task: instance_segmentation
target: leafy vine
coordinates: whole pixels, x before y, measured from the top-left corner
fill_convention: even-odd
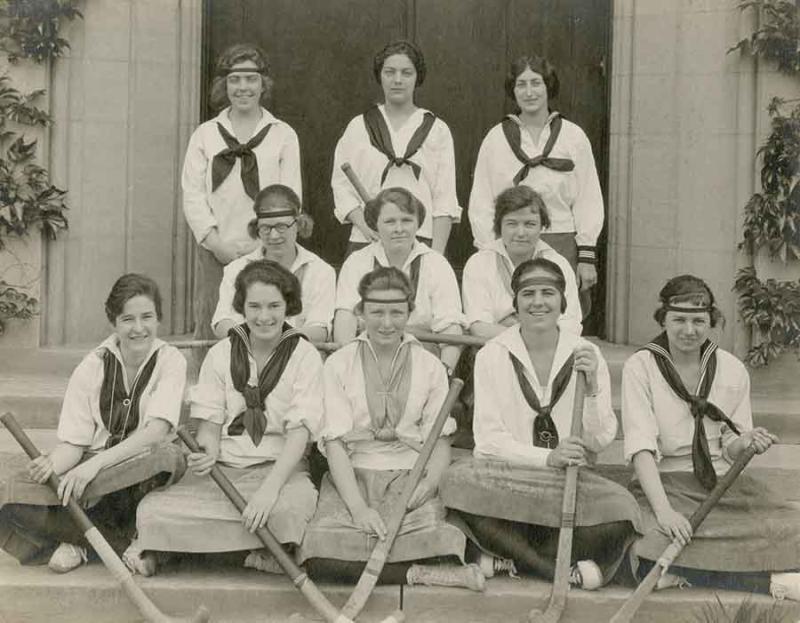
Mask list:
[[[771,119],[770,135],[756,153],[761,159],[760,179],[762,190],[753,194],[744,207],[743,239],[738,246],[753,255],[765,248],[770,258],[785,263],[800,260],[800,99],[773,98],[767,108]],[[746,361],[752,366],[764,366],[787,350],[800,351],[800,279],[792,281],[760,280],[754,266],[738,271],[734,287],[737,292],[740,316],[757,338],[757,343],[747,352]],[[800,76],[800,16],[794,0],[748,0],[738,5],[742,10],[750,8],[758,10],[761,17],[760,27],[747,38],[740,41],[730,50],[758,56],[774,63],[781,72],[793,76]]]

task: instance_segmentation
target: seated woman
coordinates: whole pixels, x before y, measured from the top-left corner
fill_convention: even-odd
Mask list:
[[[356,582],[378,539],[386,538],[386,523],[448,392],[447,376],[441,363],[404,330],[414,306],[413,290],[407,277],[396,267],[379,267],[362,277],[358,289],[360,300],[355,310],[365,324],[365,332],[328,358],[324,367],[325,391],[325,419],[321,437],[330,468],[322,483],[319,507],[307,530],[300,554],[313,578]],[[476,565],[430,565],[431,559],[463,560],[465,538],[462,532],[445,521],[445,510],[437,494],[439,479],[450,461],[449,437],[456,424],[449,418],[427,466],[426,473],[414,492],[401,528],[379,581],[400,584],[437,584],[483,590],[484,578]]]
[[[197,385],[190,389],[191,417],[198,421],[196,439],[205,452],[188,454],[189,472],[175,485],[163,492],[151,493],[141,502],[137,515],[138,539],[129,557],[130,565],[145,576],[155,573],[155,551],[209,553],[249,551],[244,566],[282,573],[272,557],[265,551],[254,531],[265,524],[282,544],[299,545],[307,523],[315,511],[317,493],[309,479],[303,458],[310,438],[316,433],[322,418],[322,363],[318,351],[297,331],[284,322],[287,316],[296,316],[302,311],[300,285],[296,277],[278,263],[260,259],[247,265],[236,277],[233,307],[246,321],[232,329],[228,337],[211,348],[203,363]],[[242,515],[207,475],[216,462],[249,502]]]
[[[518,322],[511,289],[511,277],[514,269],[524,261],[540,256],[558,264],[565,277],[566,310],[557,321],[561,329],[580,336],[582,330],[580,305],[574,271],[566,259],[540,238],[541,231],[550,228],[549,213],[540,195],[529,186],[521,185],[506,189],[497,196],[495,203],[493,228],[497,238],[470,257],[464,268],[462,288],[464,309],[470,333],[477,336],[491,338],[501,333]]]
[[[159,445],[178,424],[186,374],[186,361],[179,351],[157,338],[157,331],[162,314],[162,302],[157,284],[146,276],[132,273],[121,276],[113,286],[105,304],[105,312],[113,330],[113,334],[86,356],[72,374],[65,394],[58,425],[58,445],[50,452],[30,462],[26,471],[32,481],[44,484],[53,472],[61,476],[57,499],[44,487],[35,487],[16,481],[11,498],[0,510],[0,547],[24,564],[37,564],[49,559],[49,569],[63,574],[87,562],[88,546],[81,530],[72,520],[65,506],[70,498],[80,499],[95,480],[107,476],[103,489],[109,492],[99,499],[83,500],[96,502],[86,512],[118,553],[124,550],[133,535],[136,506],[148,490],[164,482],[164,472],[181,472],[185,464],[177,446],[170,444]],[[141,454],[135,465],[129,461],[117,468],[112,467]],[[14,494],[25,499],[25,503],[15,503]]]
[[[630,487],[642,506],[645,536],[633,549],[649,568],[673,538],[689,545],[682,552],[678,565],[659,583],[663,587],[686,581],[692,584],[767,593],[800,601],[800,573],[776,573],[800,569],[800,512],[769,484],[766,471],[751,468],[741,473],[694,534],[687,518],[749,444],[762,454],[778,439],[762,427],[753,428],[749,394],[749,376],[742,362],[710,340],[711,329],[722,319],[712,292],[704,281],[691,275],[682,275],[669,280],[659,293],[660,305],[653,316],[664,331],[627,360],[623,369],[622,408],[625,459],[633,463],[636,478]]]
[[[392,266],[399,269],[410,278],[412,288],[415,293],[413,310],[408,320],[408,327],[436,333],[461,334],[463,321],[459,289],[453,269],[445,258],[414,237],[425,216],[425,207],[406,189],[397,187],[382,190],[365,208],[365,218],[369,227],[377,231],[379,240],[351,254],[343,264],[338,280],[334,321],[334,340],[343,344],[353,339],[358,331],[358,319],[354,309],[359,300],[358,287],[361,277],[379,266]],[[459,358],[460,350],[457,346],[442,346],[439,356],[451,374]]]
[[[565,277],[558,265],[542,257],[520,263],[510,279],[519,323],[488,342],[477,354],[475,364],[474,457],[451,465],[442,482],[442,497],[447,507],[457,509],[481,550],[502,560],[493,561],[482,554],[481,565],[489,573],[494,563],[553,579],[564,485],[564,469],[570,465],[590,466],[596,454],[613,441],[618,426],[611,404],[609,370],[598,348],[572,333],[560,330],[558,320],[565,308]],[[574,567],[570,582],[587,589],[596,588],[612,579],[633,536],[640,515],[634,499],[624,488],[585,468],[580,474],[572,555]],[[586,374],[586,394],[582,415],[582,436],[570,436],[577,372]]]
[[[287,186],[274,183],[260,191],[254,201],[255,218],[248,224],[248,231],[251,237],[260,241],[260,246],[254,251],[227,264],[224,268],[216,311],[211,322],[215,335],[220,338],[226,337],[230,329],[244,321],[244,317],[233,309],[234,285],[236,277],[247,264],[258,259],[267,259],[277,262],[294,274],[300,283],[302,294],[302,310],[298,315],[287,318],[287,323],[304,334],[312,341],[323,342],[327,340],[334,311],[336,280],[334,269],[318,256],[297,243],[297,237],[308,238],[311,232],[312,222],[309,216],[301,212],[301,203],[297,194]]]

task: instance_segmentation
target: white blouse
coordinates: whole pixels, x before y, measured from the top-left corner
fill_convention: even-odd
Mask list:
[[[426,217],[416,235],[427,238],[432,238],[432,217],[449,216],[457,223],[460,219],[461,211],[456,195],[455,157],[453,139],[448,127],[438,116],[420,149],[409,159],[421,167],[420,178],[416,178],[410,166],[391,167],[383,184],[381,177],[388,161],[385,155],[371,145],[362,114],[351,120],[335,148],[333,169],[331,183],[334,199],[334,214],[341,223],[346,223],[348,213],[364,205],[356,191],[341,169],[342,164],[349,163],[371,197],[375,197],[382,188],[403,187],[413,193],[426,208]],[[402,157],[412,136],[419,127],[427,110],[418,108],[398,130],[394,129],[385,114],[384,106],[380,104],[379,109],[384,116],[395,154]],[[365,242],[366,239],[358,228],[352,227],[350,241]]]
[[[250,252],[259,243],[250,238],[247,229],[248,222],[254,218],[253,199],[246,194],[241,179],[241,159],[237,159],[229,174],[216,190],[212,192],[212,158],[227,147],[217,127],[218,122],[235,137],[229,115],[230,108],[226,108],[216,117],[200,125],[191,136],[186,152],[182,175],[183,206],[185,217],[199,245],[215,226],[222,240],[235,245],[242,252]],[[262,117],[253,131],[253,137],[267,125],[273,124],[262,142],[253,150],[257,157],[260,189],[277,182],[289,186],[302,198],[299,142],[296,133],[289,125],[273,116],[270,112],[262,108]]]
[[[439,333],[454,323],[464,327],[465,321],[461,306],[461,299],[455,274],[448,261],[440,254],[434,251],[422,242],[415,241],[410,253],[402,268],[403,273],[410,276],[411,264],[416,257],[421,255],[418,287],[415,300],[415,307],[408,321],[408,325]],[[336,310],[343,309],[353,312],[356,305],[360,300],[358,293],[358,284],[363,276],[374,269],[375,259],[380,266],[390,266],[385,251],[380,242],[375,242],[349,255],[344,263],[340,272],[337,287]]]
[[[421,447],[427,438],[448,392],[447,374],[442,363],[430,353],[411,334],[404,334],[403,341],[410,343],[412,369],[409,394],[405,409],[396,427],[398,440],[392,442],[376,441],[370,431],[372,425],[367,402],[364,376],[358,344],[369,339],[363,334],[326,358],[324,367],[325,411],[321,440],[344,439],[353,467],[382,470],[399,469],[411,469],[419,453],[411,446]],[[456,428],[456,422],[449,417],[440,436],[452,435]],[[324,453],[324,443],[319,446]]]
[[[546,233],[563,233],[576,232],[576,241],[579,246],[595,246],[604,222],[603,199],[590,143],[582,128],[563,118],[561,131],[550,155],[556,158],[569,158],[575,162],[574,171],[560,172],[541,166],[531,168],[522,182],[537,191],[542,197],[548,209],[551,225]],[[523,165],[516,157],[509,146],[499,123],[488,132],[481,145],[476,163],[468,210],[469,218],[476,247],[484,248],[494,240],[493,221],[495,199],[504,190],[513,186],[513,178]],[[540,156],[550,135],[551,116],[536,142],[526,128],[521,128],[521,148],[530,157]]]
[[[301,286],[302,312],[295,316],[287,317],[286,321],[292,326],[298,329],[307,326],[321,326],[330,331],[334,310],[336,287],[336,278],[334,269],[317,255],[298,244],[296,258],[289,271],[299,278]],[[222,280],[220,284],[218,304],[211,322],[212,327],[224,320],[231,320],[237,324],[244,322],[244,317],[233,309],[233,302],[236,278],[243,268],[253,261],[264,259],[263,249],[260,247],[251,253],[236,259],[224,267]]]
[[[514,312],[512,295],[506,288],[498,265],[498,261],[506,265],[508,281],[515,269],[501,238],[497,239],[472,255],[468,260],[464,268],[462,286],[464,309],[468,326],[479,321],[493,324],[497,324]],[[565,313],[560,316],[558,324],[561,329],[580,335],[582,331],[582,322],[577,285],[574,271],[568,261],[543,240],[539,240],[534,251],[533,258],[541,257],[552,261],[560,267],[565,277],[565,295],[567,304]]]
[[[524,397],[509,355],[513,353],[523,364],[525,375],[543,406],[550,404],[553,382],[560,368],[579,344],[589,344],[596,353],[598,361],[596,397],[585,397],[583,416],[583,439],[592,452],[599,452],[613,441],[617,430],[617,420],[611,404],[610,378],[607,364],[596,346],[571,333],[560,332],[549,379],[538,380],[517,324],[488,342],[477,354],[474,367],[475,397],[473,423],[475,443],[474,455],[479,458],[491,458],[529,466],[544,467],[551,449],[533,446],[533,425],[536,414],[530,407]],[[565,391],[550,413],[561,440],[570,435],[575,379],[574,371]]]
[[[134,379],[128,379],[116,336],[112,335],[83,358],[70,377],[62,405],[57,432],[58,440],[97,451],[104,449],[110,435],[102,419],[99,402],[104,373],[103,349],[108,349],[122,364],[123,381],[128,392]],[[139,428],[143,427],[150,418],[158,418],[167,421],[173,429],[178,427],[186,378],[186,360],[177,349],[156,338],[138,373],[143,369],[154,352],[159,351],[152,375],[141,396],[139,404]]]
[[[676,395],[664,379],[651,352],[641,350],[631,356],[624,364],[622,382],[622,420],[624,435],[624,457],[629,462],[635,454],[643,450],[650,450],[659,464],[659,471],[692,471],[692,443],[694,424],[689,405]],[[717,366],[715,378],[707,400],[720,408],[743,433],[753,428],[750,400],[750,380],[746,368],[733,354],[717,348]],[[738,437],[726,424],[703,418],[711,457],[716,473],[721,474],[727,471],[731,461],[726,449]],[[688,388],[691,393],[697,388]]]
[[[307,428],[312,438],[316,437],[322,418],[323,407],[322,388],[322,360],[316,348],[304,339],[300,339],[279,381],[263,403],[267,422],[265,434],[259,445],[255,446],[246,431],[236,436],[228,435],[228,428],[235,418],[246,409],[245,397],[235,389],[230,372],[231,339],[226,338],[212,347],[203,362],[197,384],[189,390],[189,401],[191,405],[191,417],[210,421],[222,426],[219,461],[232,467],[246,467],[272,460],[277,460],[283,450],[286,434],[289,430],[303,426]],[[249,356],[250,370],[249,384],[256,386],[258,382],[256,361]]]

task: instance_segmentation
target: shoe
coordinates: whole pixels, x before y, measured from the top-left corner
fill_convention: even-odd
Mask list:
[[[773,597],[778,600],[782,600],[787,599],[795,601],[800,601],[800,572],[789,572],[785,573],[771,573],[770,592]]]
[[[481,552],[478,565],[484,576],[488,579],[501,572],[507,572],[510,578],[518,578],[517,571],[513,560],[500,558]]]
[[[443,586],[464,587],[474,591],[481,592],[485,590],[485,577],[478,565],[474,564],[462,565],[427,565],[413,564],[407,571],[407,580],[409,587],[418,584]]]
[[[51,571],[58,573],[66,573],[88,562],[87,548],[69,543],[61,543],[51,556],[47,565]]]
[[[599,588],[603,585],[603,575],[598,565],[592,560],[583,560],[577,562],[571,569],[568,582],[572,586],[586,590],[595,590]]]
[[[285,573],[272,555],[263,550],[252,550],[245,559],[244,564],[244,568],[252,568],[267,573],[276,574],[280,575]]]
[[[155,552],[151,551],[142,551],[137,542],[133,541],[128,547],[122,555],[122,559],[125,564],[132,573],[148,577],[155,575],[157,568],[157,560]]]

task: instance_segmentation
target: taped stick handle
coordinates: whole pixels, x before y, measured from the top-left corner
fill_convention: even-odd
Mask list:
[[[341,619],[338,611],[286,552],[280,543],[267,527],[258,527],[255,533],[262,542],[269,550],[284,571],[316,611],[320,613],[329,623],[345,623],[346,619]],[[222,471],[216,463],[211,469],[210,476],[229,499],[240,513],[246,508],[247,502],[235,486]],[[189,431],[182,427],[176,432],[180,438],[192,452],[202,452],[203,450]]]
[[[365,205],[371,198],[363,185],[355,172],[349,162],[346,162],[341,165],[341,169],[358,194],[361,200]]]
[[[632,594],[610,620],[610,623],[630,623],[643,602],[655,588],[660,577],[678,557],[684,548],[676,539],[665,550]],[[718,479],[717,484],[689,518],[693,531],[698,528],[709,513],[747,465],[756,453],[754,446],[749,445],[739,456],[734,463],[722,477]]]

